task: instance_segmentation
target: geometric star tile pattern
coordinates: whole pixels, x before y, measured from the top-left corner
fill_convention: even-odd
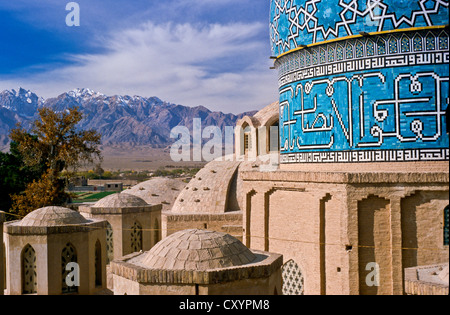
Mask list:
[[[270,34],[273,55],[277,56],[301,45],[306,45],[336,38],[357,35],[361,32],[378,32],[397,29],[443,25],[448,24],[448,14],[449,0],[272,0],[271,5]]]

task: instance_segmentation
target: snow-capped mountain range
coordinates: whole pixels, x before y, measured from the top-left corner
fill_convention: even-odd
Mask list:
[[[237,120],[246,115],[251,115],[256,112],[243,113],[238,115],[213,112],[202,106],[190,107],[167,103],[156,97],[126,96],[117,95],[108,96],[86,88],[73,90],[62,94],[54,98],[43,99],[31,91],[21,88],[17,90],[6,90],[0,93],[0,146],[5,147],[9,141],[8,136],[10,130],[20,123],[26,128],[30,127],[30,122],[37,117],[38,108],[47,106],[57,111],[62,111],[78,105],[84,115],[79,127],[86,129],[94,129],[102,134],[102,144],[107,145],[121,144],[140,145],[148,145],[156,148],[166,147],[175,141],[170,138],[170,130],[177,125],[185,126],[192,130],[193,118],[201,118],[203,126],[220,126],[223,130],[225,126],[234,126]]]

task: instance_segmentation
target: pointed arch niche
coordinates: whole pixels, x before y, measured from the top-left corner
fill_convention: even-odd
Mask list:
[[[37,282],[36,253],[33,247],[29,244],[24,247],[21,256],[22,278],[22,294],[37,294]]]

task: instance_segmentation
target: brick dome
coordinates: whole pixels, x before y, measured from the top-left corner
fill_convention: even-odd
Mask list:
[[[191,229],[174,233],[161,241],[148,252],[139,257],[139,264],[152,269],[191,270],[200,270],[200,271],[246,265],[254,261],[256,257],[250,250],[237,239],[229,234],[200,230]]]
[[[96,208],[116,208],[137,207],[141,207],[148,206],[147,202],[141,198],[134,195],[123,193],[118,193],[116,194],[110,195],[98,201],[93,207]]]
[[[90,222],[76,211],[66,208],[62,207],[58,207],[52,206],[38,209],[30,213],[23,218],[18,225],[22,226],[35,227],[40,227],[61,226],[70,225],[85,224]]]

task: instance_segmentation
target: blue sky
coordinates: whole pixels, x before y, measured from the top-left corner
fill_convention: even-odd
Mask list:
[[[58,0],[15,0],[0,2],[0,90],[23,88],[31,90],[44,98],[53,97],[70,90],[85,87],[108,95],[123,94],[149,97],[156,96],[166,101],[191,106],[203,105],[213,110],[236,113],[261,108],[277,99],[277,74],[271,69],[269,34],[269,0],[132,0],[78,0],[80,11],[80,27],[68,27],[65,22],[67,14],[66,5],[72,1]]]

